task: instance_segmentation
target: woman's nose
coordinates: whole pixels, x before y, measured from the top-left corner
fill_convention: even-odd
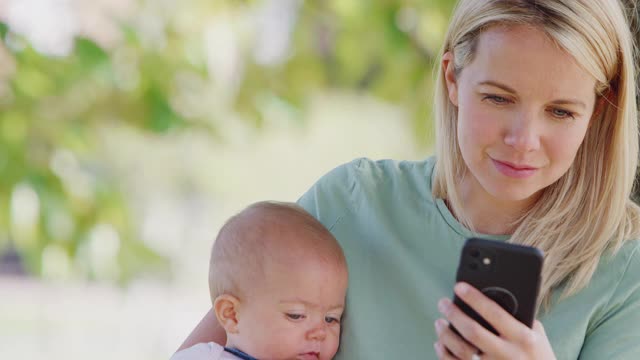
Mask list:
[[[536,115],[530,113],[522,112],[515,117],[508,125],[505,131],[504,140],[505,144],[510,146],[519,152],[528,152],[538,150],[540,147],[540,135],[536,126],[537,124]]]

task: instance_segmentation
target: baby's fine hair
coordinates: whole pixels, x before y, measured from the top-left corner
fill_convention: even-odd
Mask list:
[[[309,256],[332,265],[346,268],[346,261],[342,249],[332,234],[316,219],[297,204],[284,202],[262,201],[251,205],[232,217],[224,224],[219,232],[212,248],[209,275],[209,283],[212,302],[220,295],[227,294],[242,298],[251,285],[261,281],[267,261],[278,261],[285,258]]]

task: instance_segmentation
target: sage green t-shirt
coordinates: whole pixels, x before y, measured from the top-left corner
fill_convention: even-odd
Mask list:
[[[473,234],[457,222],[441,199],[434,199],[430,191],[435,158],[419,162],[359,159],[335,169],[323,177],[299,200],[299,204],[321,221],[335,236],[343,247],[349,267],[349,287],[340,350],[335,359],[361,360],[438,359],[432,347],[437,338],[433,323],[440,316],[436,304],[441,297],[451,297],[460,250],[466,238]],[[628,241],[616,255],[605,255],[588,287],[571,297],[560,301],[554,300],[551,308],[540,317],[558,359],[640,359],[640,258],[638,241]],[[496,240],[507,240],[508,236],[480,236]]]

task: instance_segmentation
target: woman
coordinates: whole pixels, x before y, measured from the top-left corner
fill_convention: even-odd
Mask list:
[[[362,158],[326,174],[298,202],[328,227],[344,248],[351,275],[339,359],[636,359],[640,353],[640,238],[640,210],[630,199],[637,164],[638,140],[633,44],[629,26],[619,0],[462,0],[455,9],[445,41],[436,95],[437,156],[421,162],[372,161]],[[456,283],[455,292],[492,324],[502,336],[494,335],[464,315],[449,301],[459,254],[465,239],[474,236],[534,246],[545,252],[539,319],[530,330],[477,291]],[[185,344],[220,339],[213,317],[208,314]],[[448,329],[451,322],[468,342]]]

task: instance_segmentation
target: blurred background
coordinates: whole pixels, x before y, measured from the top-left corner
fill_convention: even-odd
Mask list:
[[[0,0],[0,359],[167,359],[208,309],[207,267],[211,243],[223,221],[250,203],[266,199],[294,201],[325,172],[356,157],[420,159],[432,153],[433,136],[431,110],[434,56],[438,51],[454,0],[314,1],[292,0]]]

